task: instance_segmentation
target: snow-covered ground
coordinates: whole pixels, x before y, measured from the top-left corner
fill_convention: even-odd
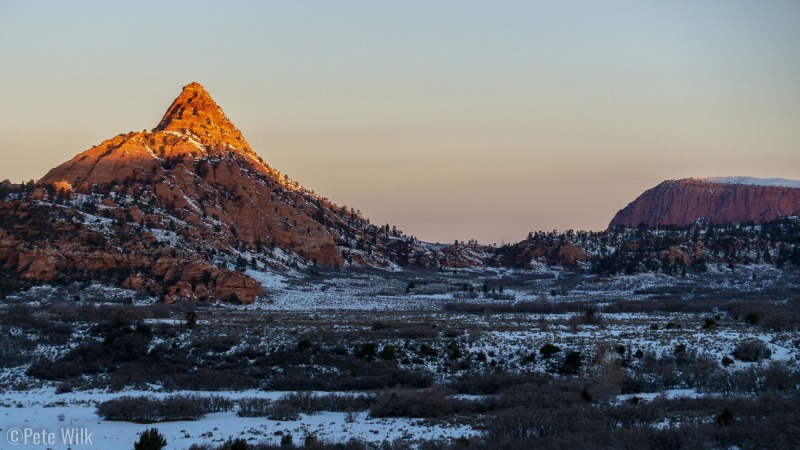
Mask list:
[[[476,431],[467,426],[449,426],[428,423],[422,420],[401,418],[373,419],[366,413],[323,412],[311,415],[302,414],[299,421],[276,421],[263,418],[238,417],[235,411],[209,414],[196,421],[181,421],[146,424],[105,421],[95,414],[95,403],[126,395],[143,395],[166,396],[167,393],[132,391],[109,393],[96,391],[56,394],[53,388],[39,388],[26,391],[11,391],[0,394],[0,449],[22,448],[27,449],[66,449],[129,450],[138,438],[138,434],[152,427],[157,428],[167,439],[169,449],[185,449],[195,443],[220,444],[231,438],[242,438],[252,442],[280,443],[282,437],[291,433],[295,444],[302,445],[306,436],[313,435],[321,441],[344,442],[354,437],[370,442],[403,440],[411,442],[425,440],[476,435]],[[275,399],[287,393],[281,392],[244,391],[240,392],[185,392],[194,395],[219,395],[234,399],[245,397],[258,397]],[[34,434],[54,437],[53,444],[36,445]],[[61,434],[86,437],[90,433],[90,440],[64,442]],[[25,438],[26,429],[29,435],[26,441],[14,441]],[[169,396],[180,393],[170,391]]]
[[[402,370],[426,372],[443,385],[471,370],[554,373],[567,351],[581,351],[587,375],[602,364],[602,351],[615,355],[624,346],[622,357],[633,367],[640,363],[639,349],[646,355],[671,356],[679,346],[721,364],[741,341],[761,339],[772,353],[769,360],[758,362],[735,361],[718,369],[731,371],[764,365],[778,361],[795,371],[800,363],[800,344],[796,333],[749,325],[725,311],[681,312],[604,312],[602,308],[638,300],[684,300],[689,303],[710,293],[724,300],[726,292],[770,293],[771,297],[797,287],[796,274],[767,265],[736,266],[735,270],[713,263],[706,274],[677,277],[651,273],[606,278],[546,268],[527,272],[508,269],[394,272],[373,270],[327,271],[312,276],[298,271],[275,272],[247,269],[247,274],[260,282],[267,295],[252,305],[197,306],[197,328],[188,331],[181,304],[140,321],[156,332],[148,350],[163,344],[193,352],[193,342],[224,340],[228,334],[236,343],[218,351],[232,356],[244,348],[263,356],[282,346],[293,350],[304,339],[328,352],[337,343],[350,354],[366,342],[374,342],[377,351],[391,345],[404,354],[395,361]],[[55,395],[55,386],[26,374],[27,365],[0,369],[0,450],[15,448],[130,449],[140,432],[155,426],[167,437],[170,449],[185,449],[195,443],[220,444],[230,437],[277,443],[289,433],[300,446],[307,435],[335,442],[356,438],[372,442],[453,438],[481,433],[466,425],[455,426],[409,418],[371,419],[365,411],[352,414],[333,412],[302,415],[298,421],[280,422],[262,418],[242,418],[231,412],[209,414],[199,420],[146,424],[104,421],[95,413],[95,403],[124,395],[167,396],[182,392],[163,392],[155,385],[148,391],[79,391]],[[149,311],[155,299],[124,290],[93,285],[78,291],[68,287],[37,287],[9,296],[0,308],[11,308],[13,303],[26,303],[48,313],[48,303],[66,300],[83,308],[102,303],[120,304],[133,297],[133,308]],[[84,341],[98,338],[89,333],[90,323],[75,324],[67,343],[52,342],[18,324],[0,333],[30,344],[34,354],[55,359]],[[599,307],[596,317],[587,321],[579,309],[566,309],[564,313],[491,312],[533,300],[544,305],[579,301]],[[275,399],[287,393],[250,390],[238,392],[189,392],[198,395],[220,395],[233,399],[255,397]],[[636,394],[643,401],[662,394],[668,398],[703,395],[694,390],[674,389],[667,391]],[[448,303],[477,303],[484,310],[476,314],[455,312],[442,308]],[[61,433],[91,433],[91,445],[63,443]],[[539,350],[547,343],[560,347],[559,355],[545,359]],[[335,365],[309,368],[319,373],[337,373],[343,368]],[[450,360],[450,344],[460,349],[459,362],[470,362],[462,366]],[[28,442],[12,446],[17,432],[29,431]],[[53,444],[35,444],[31,439],[52,435]],[[714,326],[703,327],[709,317],[716,317]],[[421,344],[432,346],[432,353],[422,353]],[[73,302],[73,294],[80,292],[80,303]]]

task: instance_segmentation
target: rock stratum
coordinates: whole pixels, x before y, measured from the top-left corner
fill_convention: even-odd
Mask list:
[[[650,229],[666,225],[686,226],[700,220],[718,224],[740,222],[751,222],[760,223],[788,216],[794,216],[800,213],[800,185],[794,181],[773,179],[763,180],[742,177],[683,179],[665,181],[653,188],[646,191],[616,214],[608,227],[637,227],[643,224]]]

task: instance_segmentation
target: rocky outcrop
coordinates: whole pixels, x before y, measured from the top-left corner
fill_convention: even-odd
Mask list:
[[[82,190],[101,192],[110,186],[124,186],[115,192],[138,197],[152,194],[180,220],[196,225],[198,233],[209,238],[221,233],[220,245],[227,247],[239,242],[252,250],[268,245],[291,251],[321,265],[341,266],[343,261],[333,236],[315,217],[320,217],[322,206],[270,167],[252,150],[240,131],[234,126],[204,88],[198,82],[187,85],[152,132],[143,131],[116,136],[76,156],[69,161],[49,171],[37,184],[59,187],[86,186]]]
[[[698,179],[668,180],[645,192],[615,215],[609,227],[636,227],[643,224],[650,229],[665,225],[687,226],[698,220],[704,220],[715,224],[752,221],[758,223],[776,219],[780,217],[796,215],[800,212],[800,188],[784,186],[728,183]]]
[[[531,268],[531,264],[535,262],[562,266],[568,268],[577,268],[581,262],[589,261],[590,256],[579,247],[568,241],[550,241],[540,238],[532,237],[518,243],[500,248],[496,251],[497,259],[491,263],[495,266],[522,268]]]
[[[198,256],[157,244],[152,236],[141,235],[141,229],[129,224],[97,231],[80,222],[78,213],[67,210],[60,211],[61,215],[56,221],[50,206],[18,202],[0,202],[0,269],[15,271],[24,281],[55,282],[72,280],[98,282],[163,296],[164,300],[169,302],[181,299],[190,301],[218,299],[240,303],[251,303],[264,292],[258,283],[242,273],[216,267]]]

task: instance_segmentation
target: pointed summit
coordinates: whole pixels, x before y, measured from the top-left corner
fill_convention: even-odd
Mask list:
[[[184,87],[182,92],[172,103],[157,126],[153,130],[154,132],[163,131],[190,135],[203,144],[214,150],[227,149],[237,149],[252,155],[252,150],[240,131],[236,128],[202,85],[196,82],[192,82]]]

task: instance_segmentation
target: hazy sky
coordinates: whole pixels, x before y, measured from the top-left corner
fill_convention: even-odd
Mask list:
[[[166,2],[1,1],[0,8],[0,177],[18,181],[41,177],[48,169],[118,133],[153,128],[183,85],[195,80],[204,85],[261,156],[275,168],[335,202],[359,209],[375,223],[390,223],[422,239],[445,242],[475,238],[486,243],[515,242],[537,229],[604,229],[617,210],[663,179],[711,175],[743,175],[800,179],[800,2],[796,1],[407,1]]]

